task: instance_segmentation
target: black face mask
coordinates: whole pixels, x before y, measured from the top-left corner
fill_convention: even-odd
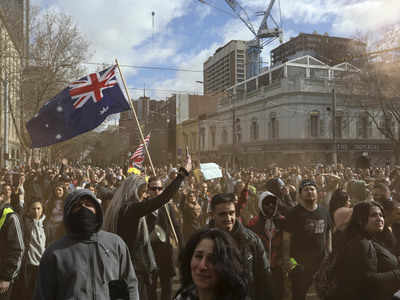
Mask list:
[[[98,217],[91,211],[85,207],[81,207],[77,212],[71,214],[69,218],[69,228],[72,233],[84,236],[88,236],[96,232],[98,228],[99,222]]]

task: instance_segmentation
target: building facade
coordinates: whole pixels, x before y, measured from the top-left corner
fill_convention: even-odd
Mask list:
[[[389,140],[384,137],[371,119],[369,113],[375,109],[367,104],[371,101],[355,85],[349,84],[360,70],[347,62],[332,66],[310,56],[305,56],[290,60],[252,78],[227,89],[227,95],[220,98],[217,112],[206,116],[198,125],[199,140],[204,141],[201,147],[203,157],[224,164],[228,162],[236,166],[255,167],[266,167],[274,162],[283,165],[310,164],[318,162],[331,163],[336,160],[345,164],[351,164],[365,152],[377,163],[383,162],[392,157],[392,146]],[[333,122],[333,115],[337,116]],[[368,112],[364,109],[368,106]]]
[[[135,109],[142,131],[144,135],[151,134],[149,150],[154,164],[163,164],[166,160],[168,156],[168,146],[169,142],[168,138],[169,130],[169,122],[170,118],[166,111],[168,105],[167,101],[150,99],[149,97],[141,97],[133,102]],[[119,128],[119,132],[123,140],[131,150],[132,154],[142,142],[140,136],[137,124],[132,111],[128,111],[120,113]]]
[[[352,65],[361,66],[366,62],[366,44],[353,39],[330,36],[327,34],[321,35],[316,33],[312,34],[300,33],[298,36],[291,39],[287,42],[279,46],[271,51],[271,64],[273,67],[291,60],[308,55],[318,59],[327,64],[332,65],[336,65],[346,61],[351,61]]]
[[[0,97],[0,119],[1,165],[4,167],[11,167],[15,165],[20,164],[23,156],[23,151],[20,136],[23,123],[22,116],[21,91],[21,78],[23,63],[23,49],[20,43],[15,40],[15,30],[8,20],[2,13],[4,12],[2,6],[0,6]]]
[[[233,40],[223,46],[217,49],[213,56],[209,57],[203,65],[204,95],[219,93],[232,86],[246,79],[246,64],[247,66],[246,57],[247,45],[245,41]]]
[[[188,147],[192,155],[192,160],[197,161],[201,158],[200,155],[202,150],[205,150],[204,131],[200,126],[207,115],[217,112],[218,99],[220,98],[220,94],[214,95],[195,95],[181,94],[174,96],[176,107],[176,151],[177,159],[184,159],[186,146]]]

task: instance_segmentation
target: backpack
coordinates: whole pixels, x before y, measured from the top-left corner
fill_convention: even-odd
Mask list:
[[[335,293],[337,288],[337,284],[335,270],[337,263],[337,255],[331,253],[326,255],[322,261],[319,268],[314,276],[314,281],[315,289],[319,299],[323,300],[330,299]]]

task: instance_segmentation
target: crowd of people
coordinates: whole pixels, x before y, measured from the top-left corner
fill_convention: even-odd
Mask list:
[[[335,289],[323,299],[355,299],[390,300],[400,288],[400,167],[390,166],[359,169],[337,165],[296,166],[287,168],[275,166],[265,169],[222,170],[222,177],[207,180],[194,168],[189,155],[180,167],[159,166],[154,173],[140,175],[130,174],[123,167],[115,166],[107,168],[69,164],[64,158],[57,166],[37,165],[25,168],[3,169],[0,174],[0,299],[130,299],[195,300],[232,299],[237,300],[282,299],[305,300],[325,259],[334,256]],[[179,278],[181,286],[176,290],[173,278]]]

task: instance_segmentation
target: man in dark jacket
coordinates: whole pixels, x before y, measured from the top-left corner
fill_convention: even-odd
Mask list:
[[[34,300],[91,299],[103,300],[116,299],[138,300],[138,284],[127,246],[120,237],[115,234],[100,230],[103,222],[103,213],[100,205],[93,193],[85,189],[72,191],[65,200],[64,211],[64,223],[67,235],[51,244],[44,253],[40,263],[39,272],[34,295]]]
[[[154,274],[151,287],[150,298],[151,299],[157,300],[157,280],[159,277],[161,288],[161,300],[168,300],[172,299],[172,278],[176,275],[174,257],[174,245],[182,245],[183,242],[180,225],[178,224],[177,217],[173,209],[172,210],[169,202],[164,206],[153,213],[155,219],[150,222],[149,229],[151,237],[151,245],[154,251],[155,258],[158,269]],[[155,190],[150,188],[156,186],[161,187],[162,185],[160,181],[155,183],[149,181],[148,186],[149,199],[154,198],[161,194],[162,190],[158,189]],[[166,237],[160,237],[155,229],[156,225],[164,231]],[[172,230],[166,210],[167,209],[174,227]],[[173,229],[178,239],[178,243],[176,242]]]
[[[0,300],[6,300],[10,299],[13,281],[17,276],[19,272],[22,260],[24,249],[24,245],[21,225],[18,217],[11,207],[10,203],[10,199],[0,194]]]
[[[243,258],[244,268],[247,273],[249,282],[249,295],[252,300],[264,299],[268,300],[273,299],[271,279],[270,267],[265,249],[259,237],[253,232],[245,227],[237,220],[236,216],[235,199],[234,194],[228,193],[223,194],[218,194],[213,197],[211,201],[211,220],[210,225],[229,232],[236,242]]]

